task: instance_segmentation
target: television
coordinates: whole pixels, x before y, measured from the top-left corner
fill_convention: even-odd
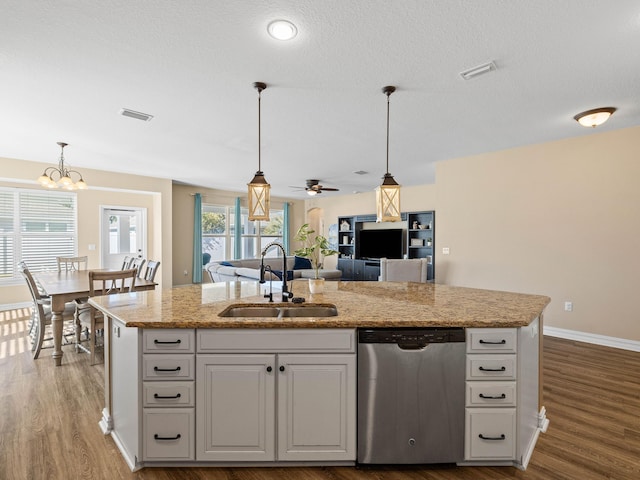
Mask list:
[[[358,250],[356,254],[358,259],[379,259],[384,257],[392,259],[399,259],[403,258],[403,229],[372,229],[370,230],[360,230],[356,232],[356,243]]]

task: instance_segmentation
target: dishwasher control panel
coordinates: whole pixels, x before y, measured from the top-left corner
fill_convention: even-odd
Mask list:
[[[465,328],[410,328],[404,329],[396,328],[382,329],[359,329],[358,336],[359,343],[381,343],[404,344],[420,344],[461,342],[465,342]]]

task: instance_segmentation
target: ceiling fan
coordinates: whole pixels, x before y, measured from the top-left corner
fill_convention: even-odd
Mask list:
[[[337,188],[325,187],[319,183],[320,181],[316,179],[306,179],[306,185],[305,190],[307,194],[312,196],[315,195],[320,194],[324,191],[340,191]]]

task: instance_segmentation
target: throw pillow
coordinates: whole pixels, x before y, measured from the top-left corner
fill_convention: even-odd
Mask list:
[[[294,264],[293,268],[294,270],[307,269],[311,269],[312,267],[310,260],[306,258],[295,256]]]
[[[218,263],[223,266],[227,266],[232,267],[233,265],[232,263],[224,261],[222,261]]]
[[[283,277],[282,272],[283,271],[277,270],[272,270],[272,273],[277,276],[279,280],[282,280]],[[287,281],[292,281],[293,279],[293,271],[289,270],[287,272]]]

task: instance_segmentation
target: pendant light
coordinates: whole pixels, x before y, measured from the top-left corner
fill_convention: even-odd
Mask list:
[[[64,159],[64,148],[69,144],[62,142],[56,142],[61,148],[61,153],[57,167],[47,167],[42,174],[37,180],[42,186],[53,189],[56,188],[62,188],[68,190],[84,190],[88,188],[88,186],[79,172],[75,170],[70,170],[65,166]],[[76,174],[79,178],[77,182],[74,182],[72,178],[72,174]]]
[[[270,197],[270,184],[267,182],[261,169],[261,92],[268,87],[266,84],[261,82],[256,82],[252,85],[258,90],[258,170],[252,180],[248,185],[248,199],[249,215],[248,219],[251,221],[258,221],[262,220],[269,221]]]
[[[386,86],[381,90],[387,97],[387,103],[386,160],[386,172],[383,178],[383,182],[380,186],[376,188],[376,202],[377,222],[390,222],[401,221],[400,206],[400,186],[389,172],[389,97],[397,88],[393,86]]]

